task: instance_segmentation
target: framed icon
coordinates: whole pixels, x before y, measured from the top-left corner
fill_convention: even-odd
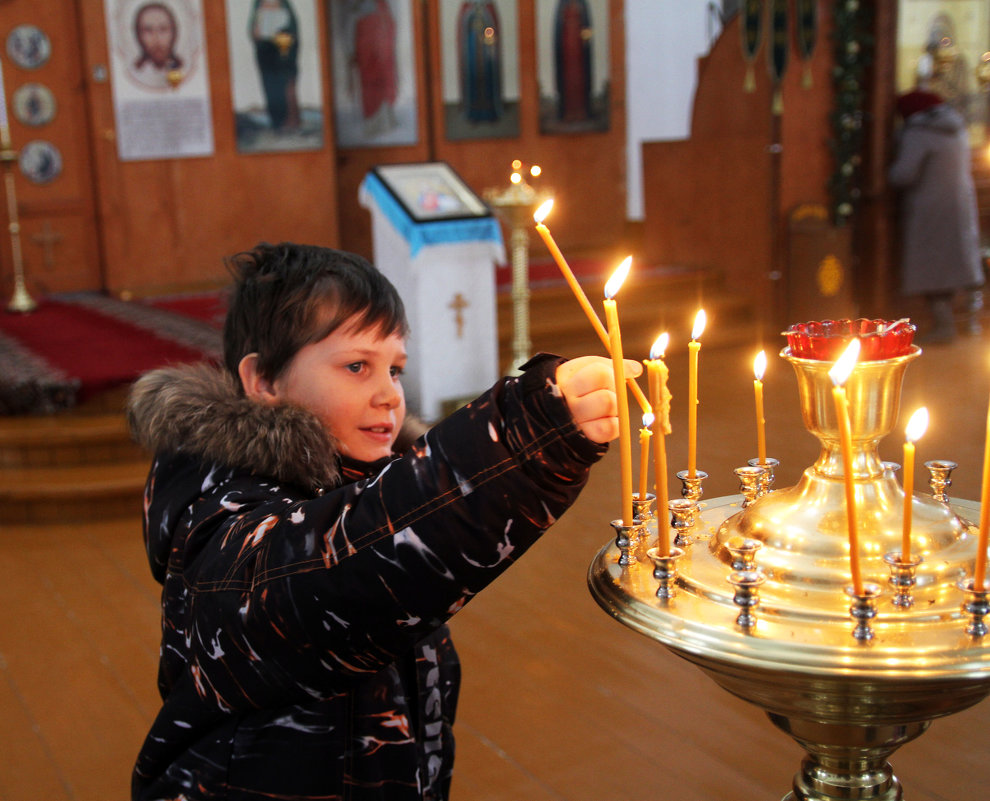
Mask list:
[[[35,25],[27,24],[21,24],[12,29],[7,38],[6,43],[7,53],[13,62],[23,69],[37,69],[46,64],[51,55],[51,43],[47,34]]]
[[[331,36],[330,50],[333,84],[335,132],[338,148],[395,146],[416,144],[419,139],[418,127],[417,46],[414,35],[416,18],[421,4],[406,0],[326,0]]]
[[[53,144],[45,140],[38,139],[27,142],[21,149],[18,158],[18,165],[23,175],[34,184],[46,184],[52,182],[61,174],[63,167],[63,161],[59,149]]]
[[[14,92],[12,99],[12,104],[14,115],[22,124],[33,127],[40,127],[52,121],[56,115],[57,105],[54,95],[48,87],[39,83],[25,83]]]
[[[371,170],[411,218],[417,222],[490,217],[492,213],[489,207],[474,193],[457,173],[445,162],[390,164],[375,167]]]

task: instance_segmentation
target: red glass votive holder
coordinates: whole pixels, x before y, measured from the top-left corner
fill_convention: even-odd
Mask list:
[[[834,361],[841,355],[847,344],[854,337],[860,338],[861,347],[859,361],[873,361],[897,357],[910,352],[916,327],[907,319],[893,321],[865,318],[847,319],[812,321],[793,325],[782,333],[786,338],[792,355],[799,358],[824,361]]]

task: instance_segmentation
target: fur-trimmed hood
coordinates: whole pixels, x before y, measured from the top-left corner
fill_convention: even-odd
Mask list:
[[[158,369],[144,375],[132,386],[127,405],[128,420],[135,440],[150,453],[181,452],[237,469],[243,469],[312,490],[335,486],[341,481],[338,444],[311,412],[294,406],[264,406],[245,397],[225,370],[206,362]],[[407,419],[396,445],[397,450],[403,450],[426,428],[419,420]]]

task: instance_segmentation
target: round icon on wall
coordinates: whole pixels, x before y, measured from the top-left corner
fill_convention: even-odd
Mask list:
[[[6,41],[6,51],[13,62],[23,69],[36,69],[41,67],[49,60],[51,53],[51,43],[47,34],[35,25],[27,24],[22,24],[15,27],[9,34]]]
[[[19,87],[14,93],[12,99],[13,111],[16,117],[22,124],[35,127],[40,127],[52,121],[56,112],[56,102],[53,92],[46,86],[39,83],[28,83]]]
[[[45,140],[36,139],[26,143],[20,150],[18,164],[22,174],[32,182],[38,184],[46,184],[52,182],[61,174],[63,166],[61,153],[55,145]]]

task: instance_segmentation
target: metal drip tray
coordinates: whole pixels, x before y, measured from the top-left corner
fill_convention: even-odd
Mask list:
[[[965,501],[952,501],[951,518],[963,521],[963,537],[940,552],[936,565],[918,574],[929,577],[916,588],[914,605],[905,609],[894,605],[889,591],[878,600],[873,639],[865,642],[853,638],[848,598],[841,589],[842,577],[828,572],[829,580],[770,576],[760,589],[755,626],[743,628],[735,623],[739,612],[728,577],[732,569],[720,544],[734,528],[733,520],[741,510],[742,496],[729,496],[704,503],[692,531],[694,541],[679,561],[674,598],[668,601],[657,598],[653,564],[643,555],[627,567],[619,566],[619,551],[613,542],[602,549],[591,565],[588,585],[602,608],[628,626],[684,654],[783,671],[865,676],[875,672],[890,680],[899,675],[957,678],[967,675],[990,677],[990,649],[964,632],[967,617],[962,608],[963,594],[955,585],[967,560],[972,563],[976,534],[965,520],[978,518],[978,505]],[[878,566],[867,561],[869,579],[886,587],[887,580]],[[762,569],[762,548],[756,562]],[[655,539],[655,523],[648,537]]]

